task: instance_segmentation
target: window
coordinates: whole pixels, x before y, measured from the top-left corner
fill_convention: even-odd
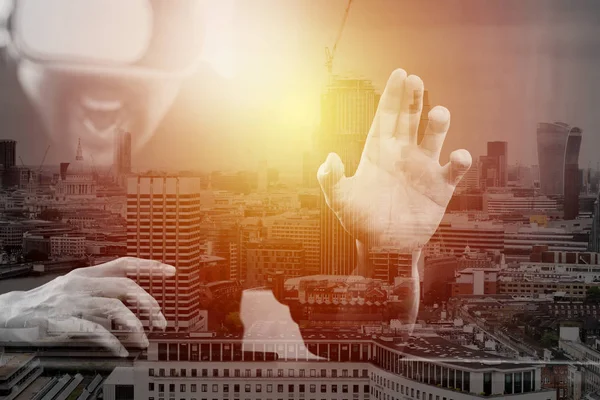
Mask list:
[[[288,377],[294,377],[294,370],[292,369],[288,369]]]
[[[348,393],[348,385],[343,385],[342,388],[342,393]]]
[[[208,375],[208,369],[202,369],[202,377],[207,377]]]
[[[257,393],[261,393],[262,391],[262,385],[260,384],[256,384],[256,391]]]
[[[532,375],[530,371],[528,371],[523,373],[523,392],[527,393],[532,391]]]
[[[181,369],[180,373],[182,377],[186,377],[187,375],[187,370],[185,369]]]
[[[230,373],[229,375],[230,370],[228,369],[224,369],[223,373],[224,375],[224,377],[229,377]]]
[[[368,371],[367,369],[363,369],[362,372],[362,377],[364,378],[368,377]]]
[[[154,370],[155,369],[151,368],[149,370],[149,376],[154,376]]]
[[[197,390],[197,385],[195,384],[191,384],[190,390],[192,391],[190,392],[196,392]]]
[[[240,385],[238,384],[234,384],[234,393],[239,393],[240,391]]]
[[[251,391],[251,386],[250,384],[246,384],[245,387],[245,391],[246,393],[250,393]]]
[[[148,388],[149,391],[153,391],[155,390],[154,383],[152,382],[150,382]]]
[[[250,369],[246,369],[245,372],[245,377],[251,377],[251,371]]]
[[[512,394],[513,390],[512,375],[512,373],[506,373],[505,376],[505,386],[504,393],[507,394]]]
[[[175,384],[169,384],[169,392],[175,392]]]
[[[489,372],[483,374],[483,390],[484,394],[488,396],[491,394],[492,390],[492,374]]]
[[[278,369],[277,376],[279,377],[283,377],[284,375],[284,370],[282,369]]]
[[[359,376],[359,371],[358,369],[354,369],[353,372],[353,376],[354,378],[358,378]]]
[[[320,372],[320,377],[326,377],[327,375],[326,371],[325,369],[321,369]]]
[[[299,391],[300,393],[304,393],[305,391],[305,386],[304,384],[300,384],[299,387]]]
[[[172,368],[170,370],[170,376],[178,376],[177,371],[176,373],[176,369]]]
[[[288,387],[288,393],[294,393],[294,384],[289,384]]]
[[[212,387],[212,392],[215,393],[213,392],[218,392],[218,384],[213,384]]]
[[[273,391],[273,386],[272,384],[268,384],[267,387],[267,392],[270,393]]]
[[[256,377],[262,377],[262,370],[260,369],[256,369],[255,374],[256,372]]]
[[[337,389],[337,385],[332,385],[332,393],[336,393],[338,392]]]
[[[363,388],[363,393],[367,393],[368,395],[370,387],[367,383],[367,385],[364,385]]]
[[[299,371],[299,376],[301,377],[305,377],[305,371],[306,370],[302,369],[300,370]]]
[[[193,377],[197,377],[197,369],[192,369],[191,372],[191,376]]]
[[[159,392],[164,392],[164,384],[159,384]]]
[[[348,371],[347,369],[343,369],[342,372],[342,377],[348,377]]]
[[[268,369],[267,372],[267,377],[271,377],[273,376],[273,372],[272,369]]]
[[[310,387],[310,393],[316,393],[316,386],[315,384],[311,384]]]
[[[283,393],[283,384],[279,384],[278,383],[277,388],[278,393]]]
[[[186,392],[186,385],[184,384],[180,384],[180,392]]]
[[[202,384],[201,387],[201,392],[207,392],[207,384]]]
[[[223,387],[223,392],[225,393],[229,393],[229,386],[228,384],[224,384]]]
[[[165,369],[161,368],[160,370],[159,368],[159,375],[160,377],[164,377],[165,375]]]
[[[322,384],[321,387],[321,393],[327,393],[326,385],[324,384]]]
[[[241,375],[240,371],[239,369],[235,369],[234,372],[234,376],[236,377],[240,377]]]

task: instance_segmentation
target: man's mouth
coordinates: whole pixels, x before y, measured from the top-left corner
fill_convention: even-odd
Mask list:
[[[109,141],[117,128],[123,128],[126,120],[123,101],[118,100],[93,98],[88,96],[81,96],[80,101],[81,119],[84,127],[90,132]]]

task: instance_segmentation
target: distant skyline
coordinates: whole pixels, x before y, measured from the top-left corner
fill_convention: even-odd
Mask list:
[[[545,1],[543,8],[534,0],[516,0],[481,2],[475,0],[420,3],[389,0],[356,0],[353,5],[334,63],[334,72],[349,72],[371,80],[380,92],[392,70],[399,67],[422,77],[429,92],[431,105],[445,105],[452,114],[452,124],[442,157],[445,163],[449,149],[464,147],[476,157],[485,154],[487,141],[508,141],[509,164],[537,165],[536,123],[561,121],[584,130],[579,168],[596,167],[600,137],[597,133],[600,120],[594,106],[600,102],[600,24],[594,18],[600,11],[600,4],[592,0],[566,4],[558,0]],[[182,90],[173,107],[148,145],[133,156],[133,166],[186,169],[252,169],[265,157],[271,166],[284,170],[301,168],[302,152],[311,147],[311,138],[318,125],[320,94],[325,82],[324,48],[332,44],[346,4],[345,0],[232,1],[224,3],[234,14],[225,14],[218,26],[222,35],[209,35],[204,63],[196,75],[182,85]],[[6,69],[0,72],[3,92],[0,96],[0,137],[19,139],[18,151],[25,161],[35,165],[42,157],[49,140],[32,140],[40,135],[39,123],[28,118],[32,112],[16,85],[13,71]],[[55,164],[75,157],[54,143],[46,163]]]

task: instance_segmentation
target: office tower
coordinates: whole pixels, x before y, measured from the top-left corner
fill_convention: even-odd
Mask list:
[[[495,157],[485,156],[479,156],[479,164],[478,168],[480,171],[479,177],[480,181],[480,187],[484,190],[489,187],[498,187],[499,185],[498,163]]]
[[[305,251],[300,243],[287,239],[272,239],[249,243],[247,247],[247,266],[246,287],[251,288],[266,286],[269,281],[269,278],[278,273],[283,274],[284,280],[302,276],[302,272],[305,268]]]
[[[313,152],[303,152],[302,171],[302,186],[305,188],[314,188],[319,186],[317,179],[317,171],[319,166],[317,158]]]
[[[257,174],[257,190],[260,192],[266,192],[268,189],[268,183],[269,185],[268,176],[268,166],[267,161],[263,160],[259,163]]]
[[[198,269],[200,257],[200,202],[201,178],[169,176],[139,176],[127,178],[127,256],[159,261],[175,266],[178,272],[174,278],[168,278],[132,271],[128,275],[157,300],[168,322],[167,330],[173,331],[192,330],[202,322],[199,307],[199,293],[200,277]],[[140,319],[145,326],[149,326],[149,316],[136,309]]]
[[[419,125],[418,130],[418,136],[417,143],[420,144],[424,136],[425,132],[428,122],[428,114],[431,109],[431,106],[429,100],[429,95],[427,90],[424,90],[423,97],[423,107]]]
[[[541,191],[547,195],[562,195],[564,192],[564,183],[565,155],[569,133],[572,129],[568,124],[559,122],[553,123],[539,123],[537,129],[537,144],[539,165],[540,183]]]
[[[116,130],[114,138],[114,158],[113,171],[118,181],[124,182],[124,177],[131,173],[132,162],[131,161],[131,133],[121,130]]]
[[[344,163],[346,176],[353,176],[360,160],[365,141],[375,114],[380,95],[376,93],[371,81],[359,79],[341,78],[333,78],[321,98],[321,120],[320,131],[316,139],[317,152],[320,163],[326,159],[328,153],[333,152],[337,153]],[[321,273],[342,275],[351,274],[356,265],[356,249],[355,241],[343,228],[336,217],[329,208],[321,194]]]
[[[500,141],[487,142],[487,156],[495,159],[497,180],[497,186],[503,187],[507,187],[508,177],[508,142]]]
[[[301,244],[305,252],[305,267],[301,275],[315,275],[320,273],[320,253],[321,247],[320,242],[321,238],[320,221],[320,216],[317,212],[304,214],[288,213],[272,217],[265,219],[265,224],[268,228],[268,237],[271,239],[283,239],[292,240]]]
[[[565,154],[564,187],[564,220],[576,219],[579,213],[579,197],[581,185],[581,174],[579,168],[579,156],[582,137],[582,130],[574,126],[569,132]]]
[[[457,187],[457,192],[462,192],[471,191],[479,189],[480,185],[479,166],[477,163],[474,163],[464,176],[459,183]]]
[[[0,165],[2,165],[5,170],[13,168],[16,164],[16,146],[17,142],[13,140],[0,140]]]

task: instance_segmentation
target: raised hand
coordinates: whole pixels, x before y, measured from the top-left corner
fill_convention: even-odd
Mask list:
[[[124,302],[136,305],[138,309],[150,316],[153,326],[163,330],[166,326],[166,321],[156,300],[127,276],[127,272],[169,277],[175,274],[175,268],[158,262],[125,257],[100,265],[75,270],[44,285],[26,292],[13,292],[0,296],[0,343],[15,341],[29,343],[35,346],[44,346],[50,344],[65,343],[82,338],[110,351],[116,356],[127,356],[128,352],[121,343],[102,323],[112,321],[125,327],[129,333],[128,340],[133,341],[132,345],[142,348],[149,346],[141,321],[127,307]]]
[[[422,142],[417,146],[417,133],[423,105],[424,84],[416,75],[407,76],[405,70],[399,69],[392,73],[384,90],[355,175],[351,177],[345,177],[343,163],[337,154],[331,153],[320,167],[317,176],[328,205],[336,215],[345,229],[361,243],[385,244],[411,252],[426,244],[437,229],[456,186],[470,167],[472,158],[467,150],[458,150],[451,153],[449,163],[444,166],[439,165],[439,156],[450,122],[450,113],[445,107],[437,106],[428,113],[429,120]]]

